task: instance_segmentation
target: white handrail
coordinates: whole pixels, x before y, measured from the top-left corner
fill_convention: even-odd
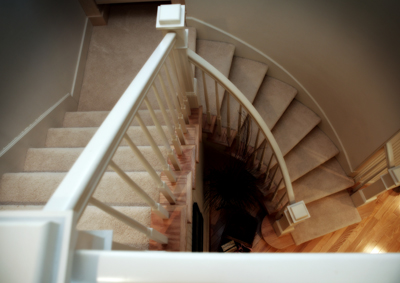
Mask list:
[[[275,139],[270,130],[258,112],[251,103],[238,88],[219,71],[213,66],[201,57],[194,52],[188,48],[187,53],[190,62],[192,63],[208,74],[208,75],[219,83],[228,93],[232,95],[254,120],[264,134],[270,145],[274,153],[281,170],[287,193],[290,205],[295,203],[295,198],[289,174],[281,151]]]
[[[114,107],[89,143],[83,151],[55,192],[45,206],[43,210],[52,211],[59,211],[72,210],[76,212],[77,219],[81,216],[93,193],[125,134],[153,82],[169,55],[174,46],[176,39],[176,33],[168,33],[165,36],[132,82]]]

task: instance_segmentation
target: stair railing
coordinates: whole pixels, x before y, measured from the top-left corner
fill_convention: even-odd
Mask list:
[[[175,33],[167,33],[158,46],[104,121],[45,206],[44,211],[74,211],[76,221],[80,218],[86,207],[90,203],[133,228],[145,234],[151,239],[163,244],[168,243],[168,238],[152,228],[146,227],[92,196],[104,173],[109,168],[116,172],[129,186],[136,193],[148,204],[157,215],[163,218],[169,218],[169,212],[160,204],[155,201],[132,179],[125,173],[122,165],[118,165],[113,159],[123,139],[132,150],[136,157],[154,181],[158,189],[171,204],[176,203],[176,199],[171,190],[161,178],[155,167],[148,161],[127,132],[134,119],[137,121],[148,141],[157,160],[163,172],[170,182],[176,182],[176,176],[173,170],[167,162],[168,159],[176,172],[181,169],[177,155],[182,155],[182,144],[185,144],[184,134],[187,133],[186,122],[190,113],[184,103],[187,99],[184,91],[179,90],[179,73],[181,69],[176,63],[173,52],[176,47],[177,37]],[[138,112],[142,105],[146,105],[166,152],[162,152]],[[153,108],[148,95],[150,88],[153,92],[167,128],[169,140]],[[167,79],[169,89],[168,91],[161,72]],[[175,150],[175,153],[170,146],[170,140]],[[162,97],[158,87],[161,86]],[[164,106],[165,100],[168,108]]]
[[[223,132],[221,121],[221,113],[217,110],[216,124],[218,136],[225,132],[228,145],[234,140],[234,132],[231,128],[230,121],[231,123],[230,99],[231,95],[239,104],[238,123],[238,131],[240,131],[242,126],[241,115],[243,110],[248,113],[246,119],[251,119],[250,123],[255,123],[258,127],[257,132],[256,143],[254,146],[254,161],[256,161],[256,156],[258,149],[262,149],[261,155],[257,167],[258,170],[265,168],[265,182],[268,182],[266,190],[270,190],[275,183],[275,179],[279,168],[281,175],[281,179],[277,183],[271,197],[273,201],[276,197],[283,181],[286,190],[285,194],[281,197],[275,206],[275,211],[279,210],[276,216],[276,220],[273,225],[275,231],[278,236],[291,232],[298,223],[311,217],[303,201],[296,202],[292,185],[288,170],[282,153],[272,133],[258,112],[252,104],[236,86],[227,78],[213,66],[194,52],[188,49],[187,54],[189,62],[199,69],[202,75],[205,99],[206,103],[206,115],[208,125],[212,124],[209,102],[210,97],[207,91],[206,78],[205,74],[214,81],[216,105],[219,106],[218,86],[220,86],[225,90],[226,96],[227,108],[226,127]],[[263,161],[267,145],[271,148],[272,154],[266,167],[264,167]],[[277,162],[276,166],[272,166],[272,161],[274,157]],[[263,134],[264,140],[258,145],[258,141]],[[286,196],[288,201],[283,205]]]

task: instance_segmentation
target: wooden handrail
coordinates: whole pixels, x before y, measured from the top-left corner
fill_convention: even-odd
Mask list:
[[[287,191],[287,195],[289,200],[289,204],[295,204],[295,198],[288,170],[281,151],[275,139],[270,130],[258,112],[251,103],[237,87],[227,78],[219,71],[213,66],[193,51],[188,48],[187,53],[189,61],[197,67],[208,74],[212,78],[220,84],[228,93],[228,95],[231,94],[237,101],[253,119],[259,127],[268,141],[274,153],[282,173],[284,183]]]

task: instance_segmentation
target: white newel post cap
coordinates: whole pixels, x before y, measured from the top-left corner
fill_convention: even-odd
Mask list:
[[[295,224],[302,221],[307,219],[310,218],[310,215],[304,201],[301,201],[288,206],[287,205],[287,210],[290,215],[293,224]]]
[[[188,31],[185,26],[185,5],[175,4],[168,5],[162,5],[158,6],[157,18],[156,25],[156,29],[162,30],[164,34],[168,32],[176,32],[177,36],[176,48],[187,48],[188,35]]]

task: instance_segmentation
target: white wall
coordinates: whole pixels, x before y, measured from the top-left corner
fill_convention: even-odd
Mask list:
[[[321,127],[341,151],[338,159],[348,174],[354,170],[372,153],[400,129],[400,39],[398,35],[400,27],[399,6],[398,1],[392,1],[294,0],[290,1],[256,0],[186,0],[187,15],[194,18],[188,21],[188,25],[195,25],[198,30],[198,38],[216,40],[223,40],[233,36],[247,44],[239,44],[237,55],[261,61],[270,64],[268,74],[295,86],[300,91],[297,98],[317,113],[322,119]],[[219,33],[203,24],[201,20],[223,31]]]
[[[55,1],[19,0],[19,1],[4,1],[0,10],[0,34],[1,38],[0,53],[0,150],[8,144],[36,119],[71,91],[75,74],[86,18],[77,0],[59,0]]]

